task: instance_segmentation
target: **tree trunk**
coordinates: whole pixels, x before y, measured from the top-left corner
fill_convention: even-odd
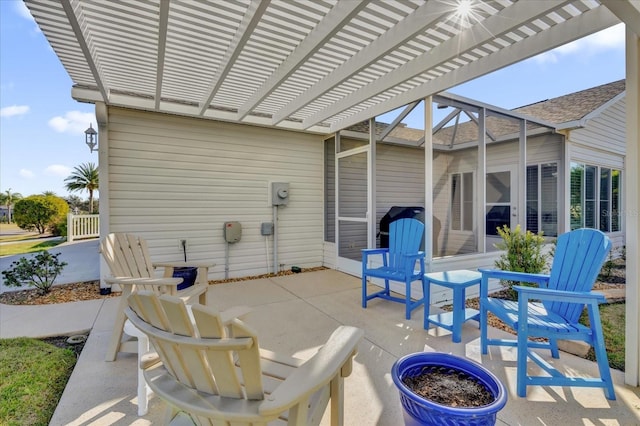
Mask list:
[[[92,214],[94,213],[93,204],[93,190],[90,189],[89,192],[89,198],[90,210],[90,214]]]

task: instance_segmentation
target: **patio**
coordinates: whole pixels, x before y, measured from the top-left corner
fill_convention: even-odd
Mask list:
[[[360,279],[329,269],[321,271],[272,278],[213,285],[210,289],[214,306],[221,309],[240,304],[252,306],[254,310],[245,320],[258,331],[263,347],[307,359],[338,325],[346,324],[364,328],[365,334],[355,360],[353,374],[345,380],[345,425],[402,425],[402,413],[398,395],[391,379],[391,366],[398,357],[415,351],[440,351],[468,357],[482,363],[503,380],[509,391],[509,399],[505,409],[498,414],[498,424],[572,424],[628,425],[640,423],[640,391],[624,384],[624,373],[612,369],[617,401],[607,401],[601,389],[581,388],[530,388],[526,399],[515,396],[515,356],[513,348],[492,348],[489,356],[480,357],[479,332],[473,321],[464,324],[461,343],[452,344],[450,333],[441,329],[422,330],[422,308],[417,309],[410,320],[403,320],[404,305],[373,300],[367,309],[360,308]],[[145,425],[159,422],[164,412],[161,401],[154,397],[150,400],[148,416],[138,417],[136,413],[136,355],[120,354],[115,362],[105,362],[104,357],[118,298],[98,302],[78,302],[83,306],[57,306],[65,310],[64,321],[72,327],[84,324],[93,329],[50,424],[55,425]],[[564,353],[556,363],[577,375],[588,375],[595,371],[595,363]],[[3,308],[1,337],[15,329],[14,321],[21,317],[17,312]],[[48,311],[37,313],[32,311],[29,334],[36,333],[38,320],[47,323],[61,315]],[[54,305],[33,307],[33,309],[56,309]],[[91,309],[82,309],[89,303]]]

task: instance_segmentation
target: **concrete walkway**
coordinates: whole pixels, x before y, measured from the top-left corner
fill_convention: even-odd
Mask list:
[[[353,325],[365,329],[365,337],[359,346],[352,375],[345,380],[345,425],[402,425],[402,413],[398,393],[391,379],[391,367],[396,359],[406,354],[419,351],[438,351],[467,357],[480,362],[496,374],[506,385],[510,395],[507,405],[498,415],[498,425],[574,425],[581,424],[614,425],[640,425],[640,390],[623,385],[623,374],[612,369],[618,400],[607,401],[601,389],[584,388],[530,387],[527,398],[517,398],[515,391],[515,348],[492,348],[489,355],[480,356],[478,325],[473,322],[465,323],[461,344],[452,344],[450,333],[440,329],[423,330],[422,325],[422,309],[415,310],[411,320],[404,320],[404,305],[379,300],[370,302],[368,310],[360,307],[360,279],[332,270],[326,270],[281,277],[214,285],[209,289],[213,307],[221,309],[240,304],[252,306],[254,310],[245,321],[258,331],[262,347],[308,359],[339,324]],[[160,400],[152,396],[149,415],[137,417],[136,382],[136,355],[120,354],[115,362],[105,362],[104,357],[119,298],[56,305],[11,307],[0,305],[0,338],[23,334],[32,336],[73,333],[91,327],[91,333],[51,422],[53,426],[72,425],[139,425],[160,424],[164,409]],[[560,368],[579,376],[594,374],[596,367],[594,363],[563,353],[560,359],[552,362]],[[505,334],[494,329],[492,335]]]

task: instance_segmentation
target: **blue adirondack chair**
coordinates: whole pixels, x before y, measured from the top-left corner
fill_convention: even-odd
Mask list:
[[[526,387],[534,385],[561,386],[602,387],[608,400],[616,400],[607,358],[598,305],[605,300],[603,295],[591,291],[594,283],[611,247],[610,239],[597,229],[580,229],[561,235],[558,240],[550,275],[480,269],[482,276],[480,305],[481,343],[482,354],[487,354],[488,345],[517,346],[517,394],[522,397],[526,397]],[[549,348],[553,358],[559,358],[557,339],[585,341],[594,348],[601,378],[587,378],[567,377],[544,360],[533,348]],[[513,286],[519,295],[517,302],[488,297],[488,280],[491,278],[537,284],[539,287]],[[487,335],[487,315],[490,311],[517,332],[517,340],[489,339]],[[527,374],[527,363],[529,357],[551,376],[531,376]],[[582,325],[578,321],[586,305],[590,327]],[[532,337],[543,337],[548,341],[531,341]]]
[[[415,301],[411,300],[411,282],[416,281],[421,281],[425,271],[424,262],[425,252],[419,251],[422,238],[424,234],[424,224],[416,219],[401,219],[391,223],[389,230],[389,248],[371,249],[362,249],[362,307],[366,308],[369,300],[377,297],[395,302],[406,303],[406,319],[410,319],[412,311],[424,303],[424,298]],[[367,277],[384,279],[385,288],[368,296],[367,292]],[[406,297],[402,298],[391,295],[389,281],[395,281],[404,282],[406,287]],[[375,255],[382,255],[382,266],[369,269],[369,257]],[[419,270],[415,270],[416,262],[419,262]]]

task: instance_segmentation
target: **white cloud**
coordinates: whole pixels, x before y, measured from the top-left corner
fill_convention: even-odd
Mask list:
[[[30,107],[25,105],[17,106],[19,105],[12,105],[14,106],[9,106],[1,108],[0,111],[0,117],[10,117],[14,116],[21,115],[28,113],[30,109]]]
[[[539,63],[556,63],[563,56],[578,54],[585,56],[589,56],[606,50],[617,49],[624,49],[625,43],[625,29],[624,24],[619,24],[614,26],[564,45],[550,51],[537,55],[532,59]]]
[[[54,164],[45,168],[44,172],[43,173],[48,176],[65,177],[65,178],[69,176],[72,170],[68,167],[63,165]]]
[[[96,119],[94,113],[86,113],[78,111],[69,111],[63,116],[57,116],[49,120],[48,125],[60,133],[83,134],[90,124],[93,124],[95,129]]]
[[[35,175],[31,170],[25,169],[20,169],[19,171],[19,175],[24,178],[28,179],[32,179],[36,176]]]

